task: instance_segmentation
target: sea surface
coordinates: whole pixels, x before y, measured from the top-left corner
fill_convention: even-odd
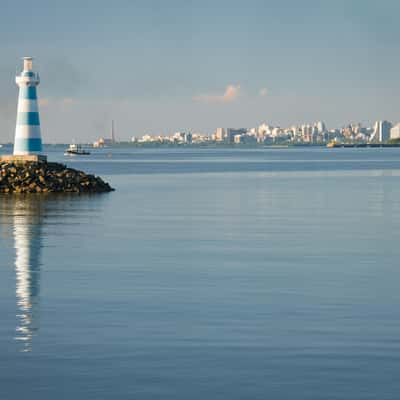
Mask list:
[[[117,191],[99,195],[0,195],[0,400],[200,399],[339,399],[400,399],[400,149],[328,149],[324,148],[250,149],[191,148],[149,149],[101,149],[86,157],[64,158],[62,147],[47,147],[48,158],[104,177]]]

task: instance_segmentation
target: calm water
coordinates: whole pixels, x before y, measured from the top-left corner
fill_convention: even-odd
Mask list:
[[[94,196],[0,196],[0,399],[282,399],[399,399],[400,386],[400,149],[320,149],[230,150],[205,149],[103,150],[88,157],[68,160],[69,165],[102,175],[117,189],[114,193]],[[61,147],[48,150],[52,160],[64,160]]]

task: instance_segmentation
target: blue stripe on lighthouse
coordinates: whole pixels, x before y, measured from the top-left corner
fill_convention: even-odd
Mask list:
[[[19,98],[24,99],[29,99],[33,100],[37,99],[37,94],[36,87],[34,86],[27,86],[25,87],[20,87],[19,94]]]
[[[21,76],[26,77],[33,77],[34,75],[35,74],[31,71],[23,71],[21,74]]]
[[[17,125],[40,125],[39,114],[38,112],[19,112],[17,115]]]
[[[14,144],[14,154],[17,152],[41,152],[42,150],[42,143],[41,138],[27,138],[29,139],[21,138],[16,138]]]

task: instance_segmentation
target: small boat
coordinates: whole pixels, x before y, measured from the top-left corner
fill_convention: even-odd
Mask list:
[[[71,144],[66,150],[64,153],[65,156],[72,155],[90,155],[90,152],[86,151],[82,146],[83,145]]]

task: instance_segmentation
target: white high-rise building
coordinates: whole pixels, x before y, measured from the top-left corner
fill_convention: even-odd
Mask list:
[[[324,122],[322,121],[318,121],[316,124],[317,129],[319,134],[320,134],[326,131],[326,126]]]
[[[400,123],[398,123],[392,127],[390,131],[390,139],[400,139]]]
[[[223,141],[225,137],[225,129],[223,128],[217,128],[215,135],[216,142],[217,141]]]
[[[264,135],[268,132],[269,128],[269,126],[265,123],[261,124],[258,128],[258,132],[260,135]]]
[[[297,126],[296,125],[292,125],[292,127],[290,128],[292,132],[295,137],[301,134],[301,133]]]
[[[373,132],[370,139],[371,142],[376,142],[383,143],[390,139],[390,132],[392,125],[390,122],[384,120],[382,121],[376,121]]]

